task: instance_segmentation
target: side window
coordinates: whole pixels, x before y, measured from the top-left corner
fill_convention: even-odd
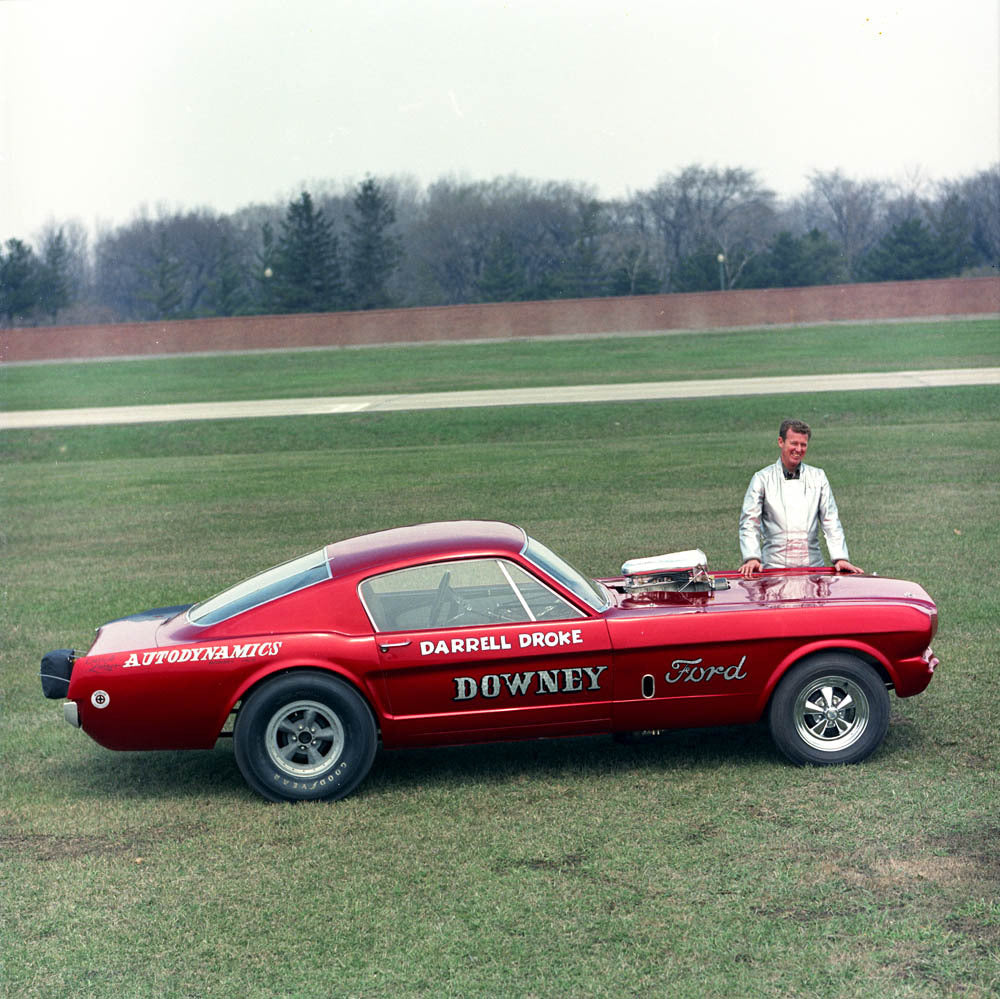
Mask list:
[[[417,566],[371,578],[360,584],[360,596],[377,632],[434,628],[502,624],[581,617],[582,613],[517,565],[498,559],[474,559]]]

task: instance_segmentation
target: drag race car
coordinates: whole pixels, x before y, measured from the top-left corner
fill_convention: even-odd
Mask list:
[[[342,798],[364,780],[379,745],[392,748],[726,725],[766,720],[778,749],[797,764],[856,763],[876,751],[888,729],[890,689],[903,698],[925,690],[938,663],[930,647],[937,625],[936,605],[918,584],[897,579],[837,574],[831,569],[768,570],[749,580],[734,571],[709,575],[701,550],[627,561],[619,578],[591,580],[518,527],[496,522],[462,521],[404,527],[340,541],[261,573],[199,604],[145,611],[102,625],[86,654],[57,649],[42,659],[43,694],[64,700],[64,717],[103,746],[114,750],[210,749],[221,736],[233,738],[236,761],[250,788],[274,801]]]

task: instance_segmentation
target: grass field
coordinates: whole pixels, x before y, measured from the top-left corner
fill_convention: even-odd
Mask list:
[[[1000,558],[1000,388],[970,388],[410,413],[4,432],[1,494],[4,561],[0,682],[0,995],[16,997],[204,997],[580,996],[993,997],[1000,988],[1000,742],[993,704],[1000,657],[1000,601],[994,579]],[[202,753],[111,754],[62,722],[58,703],[41,698],[37,660],[49,648],[87,645],[94,625],[131,611],[199,599],[251,572],[340,537],[403,523],[463,516],[514,520],[593,575],[615,573],[623,558],[699,546],[719,570],[736,564],[735,518],[749,474],[773,457],[777,424],[785,414],[807,419],[816,429],[809,456],[832,477],[854,560],[867,569],[919,580],[940,604],[939,675],[919,698],[895,700],[886,744],[861,767],[807,771],[785,763],[761,727],[680,732],[625,748],[603,738],[384,753],[355,797],[327,806],[270,806],[246,789],[227,743]],[[974,323],[864,328],[775,332],[626,342],[633,359],[572,342],[544,347],[569,382],[758,374],[811,369],[801,350],[842,360],[826,371],[997,364],[1000,336]],[[263,398],[264,372],[240,373],[238,359],[202,359],[193,370],[171,361],[7,369],[3,399],[48,398],[47,372],[66,404],[131,400],[160,401],[209,385],[213,398]],[[362,391],[389,376],[398,392],[483,385],[530,344],[467,347],[331,352],[353,366],[348,383],[311,374],[298,355],[269,359],[272,373],[298,370],[292,394]]]
[[[900,370],[1000,365],[1000,333],[994,318],[957,323],[928,321],[882,325],[851,325],[655,336],[590,337],[577,340],[544,339],[477,344],[386,347],[372,349],[337,349],[269,354],[196,356],[115,363],[82,363],[31,365],[0,369],[0,406],[3,410],[304,397],[369,393],[436,391],[659,380],[734,377],[748,375]]]

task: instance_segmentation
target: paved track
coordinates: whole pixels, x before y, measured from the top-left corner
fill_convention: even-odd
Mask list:
[[[511,389],[263,400],[236,402],[190,403],[8,412],[0,414],[0,429],[20,429],[312,415],[516,405],[635,401],[703,397],[938,387],[1000,384],[1000,367],[980,368],[677,381]]]

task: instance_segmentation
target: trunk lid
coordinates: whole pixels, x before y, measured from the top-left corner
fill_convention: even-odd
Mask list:
[[[187,610],[190,605],[182,605],[172,607],[151,609],[105,623],[97,629],[94,641],[88,651],[87,656],[108,653],[152,648],[158,645],[157,632],[163,624]]]

